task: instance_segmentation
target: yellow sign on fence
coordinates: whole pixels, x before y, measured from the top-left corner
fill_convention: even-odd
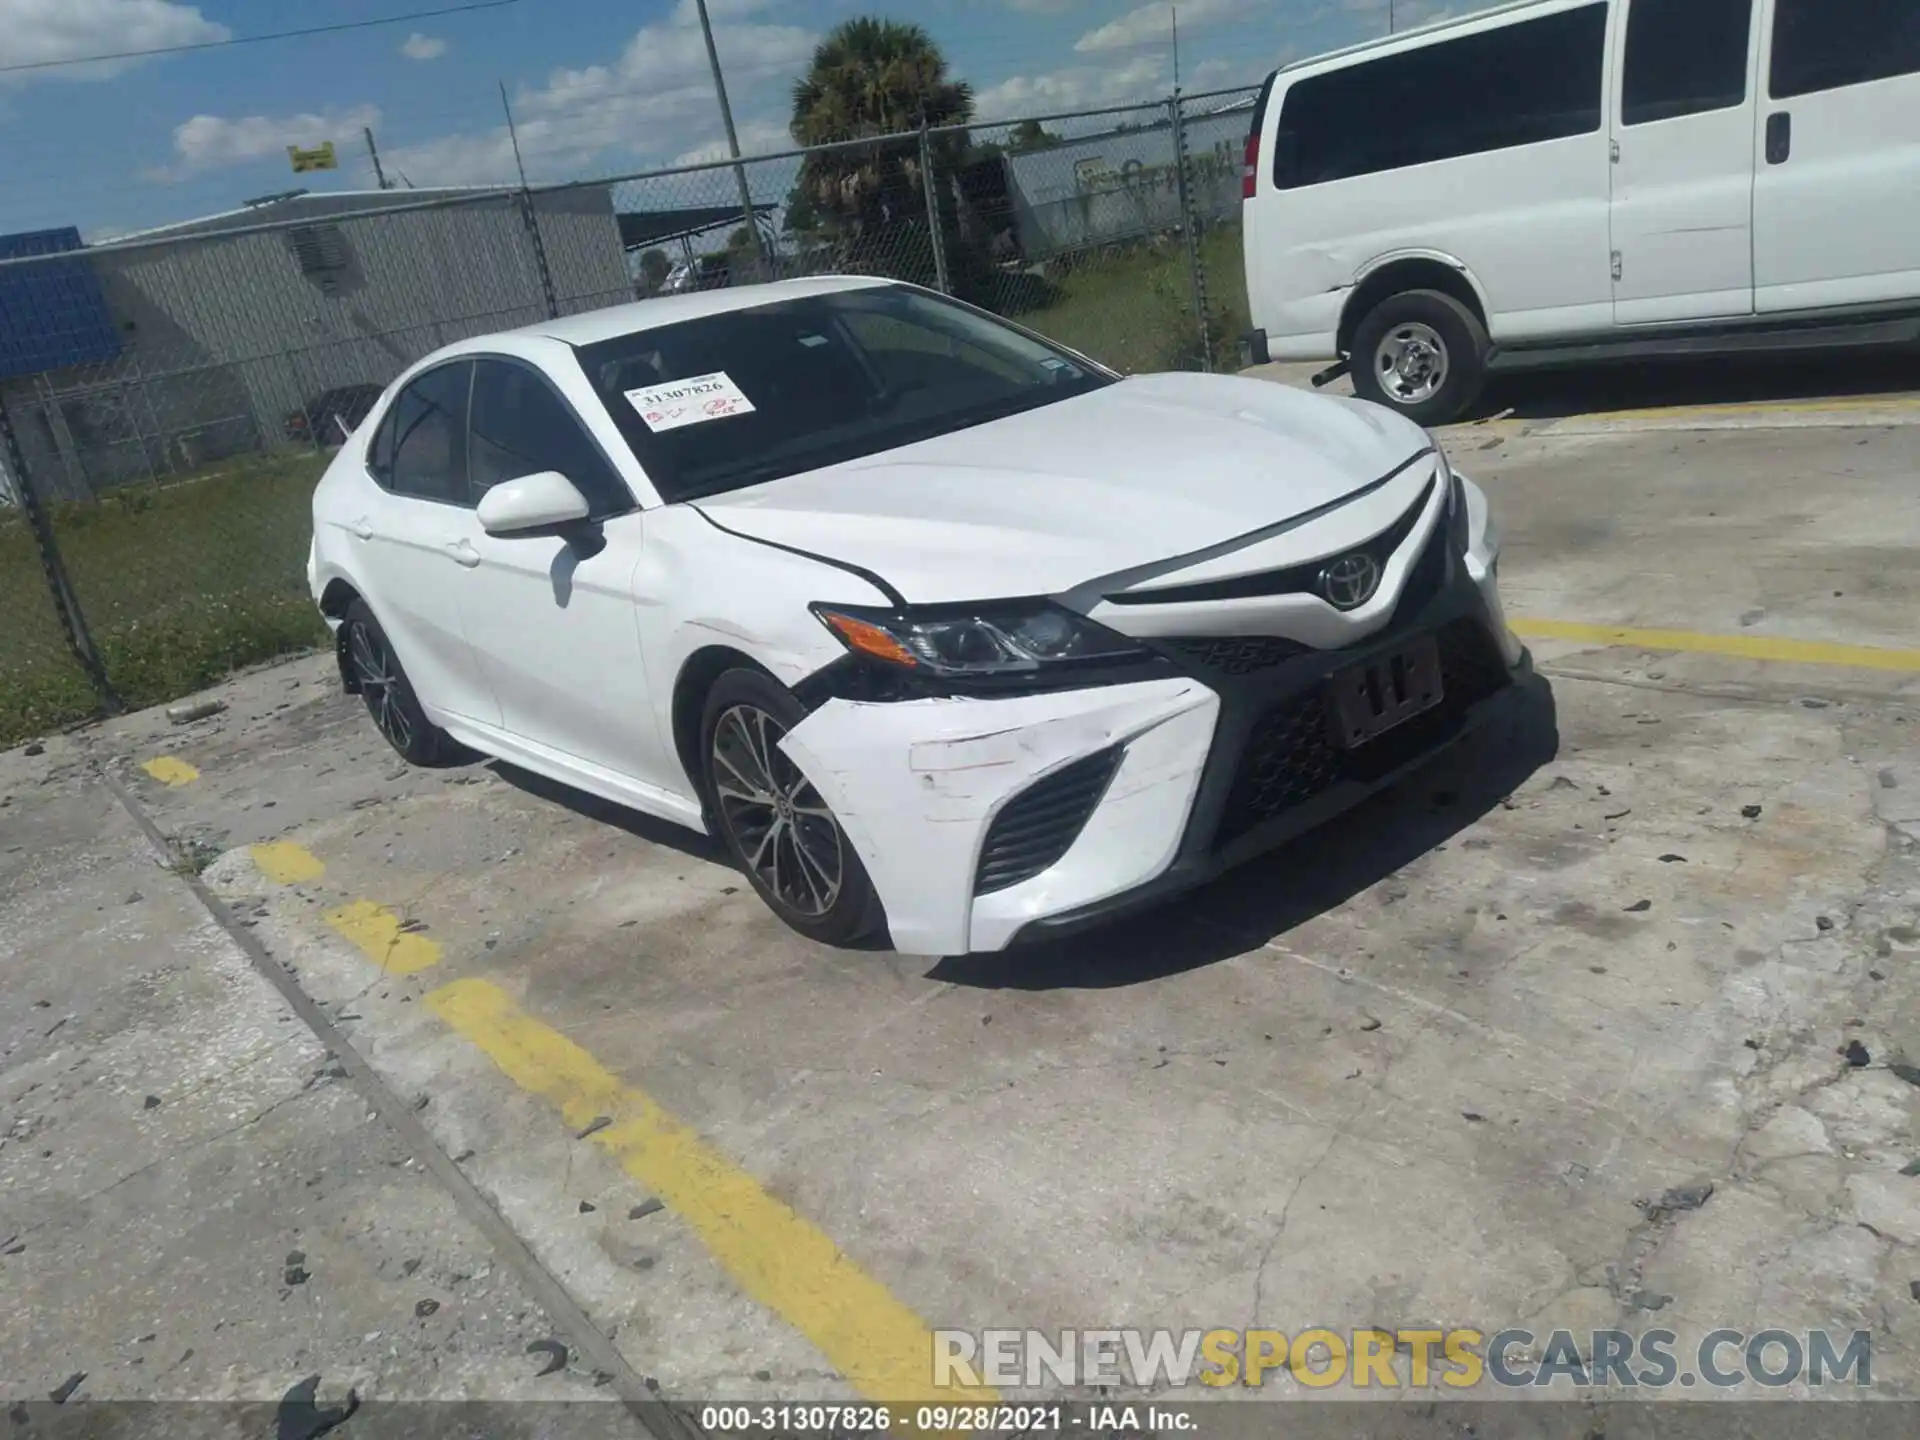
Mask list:
[[[290,144],[287,149],[293,172],[298,173],[319,170],[331,170],[339,168],[334,143],[328,140],[316,148],[304,149]]]

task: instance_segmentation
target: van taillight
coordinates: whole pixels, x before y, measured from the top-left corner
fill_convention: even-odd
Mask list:
[[[1242,191],[1242,199],[1253,199],[1256,194],[1259,159],[1259,141],[1258,130],[1249,133],[1245,146]]]

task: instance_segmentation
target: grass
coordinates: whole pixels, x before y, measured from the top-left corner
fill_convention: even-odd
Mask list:
[[[304,585],[311,493],[325,464],[321,457],[302,453],[249,457],[161,487],[129,489],[92,504],[55,506],[51,519],[70,580],[115,692],[130,708],[164,702],[201,688],[236,669],[319,643],[326,634]],[[1186,245],[1174,236],[1049,267],[1047,274],[1000,278],[997,307],[1030,327],[1125,372],[1203,368]],[[98,698],[69,648],[47,589],[32,533],[17,514],[0,518],[0,748],[98,714]],[[1230,369],[1247,314],[1238,227],[1207,231],[1201,242],[1215,368]]]
[[[131,708],[178,698],[241,667],[319,643],[325,632],[305,587],[304,566],[311,529],[309,499],[325,462],[315,455],[255,456],[164,487],[131,489],[90,504],[56,505],[50,512],[55,536],[74,591],[116,694]],[[98,700],[72,655],[47,590],[30,529],[17,516],[0,523],[0,746],[97,714]]]
[[[1180,237],[1170,237],[1051,269],[1032,307],[1006,307],[1022,324],[1126,373],[1201,368],[1203,350],[1193,302],[1191,274],[1186,247]],[[1241,334],[1248,328],[1240,229],[1236,226],[1215,228],[1201,236],[1201,260],[1208,294],[1209,328],[1216,368],[1231,368]]]

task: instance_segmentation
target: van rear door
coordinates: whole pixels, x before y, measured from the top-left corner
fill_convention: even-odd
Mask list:
[[[1756,305],[1764,313],[1920,298],[1920,0],[1775,0],[1766,63],[1769,97],[1753,141],[1758,161],[1755,208]]]
[[[1612,141],[1613,147],[1611,223],[1615,323],[1632,325],[1747,315],[1753,313],[1753,134],[1756,110],[1754,78],[1758,61],[1757,0],[1629,0],[1613,16]]]

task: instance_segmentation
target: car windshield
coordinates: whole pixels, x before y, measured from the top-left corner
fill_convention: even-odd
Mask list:
[[[671,502],[726,491],[873,454],[1070,398],[1113,381],[1067,354],[966,307],[906,286],[872,286],[773,302],[636,333],[582,348],[577,352],[584,371],[663,499]]]

